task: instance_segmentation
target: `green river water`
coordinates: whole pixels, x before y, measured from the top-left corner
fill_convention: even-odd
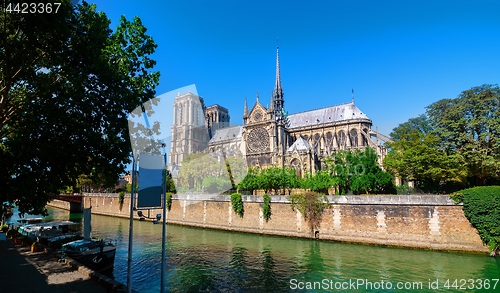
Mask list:
[[[492,258],[486,255],[418,250],[408,249],[267,236],[167,225],[166,292],[173,292],[380,292],[456,292],[461,291],[476,292],[480,291],[500,292],[500,258]],[[160,282],[161,241],[162,225],[155,225],[150,222],[134,221],[133,264],[133,288],[139,292],[159,292]],[[93,236],[110,240],[118,247],[113,271],[108,274],[126,285],[129,229],[129,219],[92,215]],[[68,219],[81,221],[82,214],[71,214],[67,211],[51,208],[48,219]]]

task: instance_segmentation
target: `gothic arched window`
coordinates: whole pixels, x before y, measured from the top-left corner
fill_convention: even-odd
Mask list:
[[[296,158],[294,159],[290,162],[290,168],[295,170],[295,171],[298,176],[301,176],[301,166],[300,161]]]
[[[319,144],[320,136],[319,134],[315,134],[314,139],[314,145],[318,145]]]
[[[351,139],[351,144],[353,147],[357,147],[358,145],[358,135],[356,130],[354,128],[353,131],[352,129],[350,133]]]
[[[326,144],[330,146],[334,145],[333,144],[333,137],[332,133],[328,132],[326,135]]]
[[[339,147],[341,148],[345,147],[346,140],[346,136],[344,131],[340,131],[338,134],[339,143]]]

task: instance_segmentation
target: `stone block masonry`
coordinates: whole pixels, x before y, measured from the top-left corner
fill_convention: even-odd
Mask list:
[[[233,211],[229,195],[179,195],[172,195],[172,206],[166,217],[167,223],[231,231],[326,240],[428,249],[487,253],[488,249],[482,242],[475,228],[471,226],[464,214],[461,205],[454,204],[448,196],[328,196],[330,205],[324,212],[318,229],[311,231],[307,222],[297,210],[293,211],[285,196],[271,196],[271,218],[267,222],[262,215],[263,198],[259,195],[242,196],[244,205],[244,214],[242,218]],[[129,218],[130,195],[126,195],[120,206],[118,194],[90,194],[83,194],[83,207],[92,207],[92,213],[96,214]],[[54,199],[49,205],[67,209],[68,204]],[[161,209],[152,209],[148,212],[143,210],[143,214],[152,217],[162,213]],[[135,211],[134,218],[140,219]]]

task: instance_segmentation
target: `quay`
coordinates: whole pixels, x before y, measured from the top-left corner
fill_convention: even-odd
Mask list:
[[[92,292],[100,293],[111,292],[125,292],[127,291],[125,286],[99,273],[93,271],[70,259],[59,262],[56,255],[43,252],[31,252],[30,246],[15,245],[11,239],[7,239],[4,241],[0,241],[0,283],[2,292],[26,292],[49,293],[62,293],[73,292],[77,293]]]
[[[488,247],[482,243],[478,233],[465,216],[461,204],[455,204],[447,195],[414,195],[410,196],[392,195],[346,196],[327,196],[330,204],[321,217],[319,228],[312,232],[298,209],[292,210],[290,201],[283,195],[271,196],[271,217],[267,222],[263,216],[263,197],[256,195],[242,196],[244,211],[243,218],[233,212],[230,196],[226,195],[194,194],[173,194],[171,210],[166,212],[166,223],[172,224],[229,231],[298,238],[317,239],[332,241],[424,249],[428,250],[459,251],[488,254]],[[118,194],[106,193],[83,193],[78,195],[81,202],[81,207],[92,208],[92,214],[129,218],[130,214],[130,195],[126,194],[121,202]],[[61,200],[54,200],[48,205],[68,210],[77,208],[74,203]],[[147,219],[162,213],[161,209],[142,210]],[[139,220],[139,215],[134,211],[134,219]]]

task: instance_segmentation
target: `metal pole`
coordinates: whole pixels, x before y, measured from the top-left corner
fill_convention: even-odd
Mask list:
[[[166,224],[166,185],[167,175],[165,167],[163,171],[163,172],[162,193],[163,215],[163,220],[162,241],[162,247],[161,268],[161,288],[160,293],[164,293],[165,287],[165,283],[164,285],[165,279],[165,256]],[[164,154],[164,162],[166,163],[166,154]],[[165,165],[166,168],[166,164],[163,165]]]
[[[410,195],[409,184],[409,178],[407,175],[407,185],[408,195]]]
[[[133,214],[134,200],[135,184],[136,180],[135,175],[136,164],[134,156],[133,155],[132,176],[132,185],[130,203],[130,219],[129,236],[128,259],[128,264],[127,283],[128,293],[132,293],[132,256],[133,234]]]

